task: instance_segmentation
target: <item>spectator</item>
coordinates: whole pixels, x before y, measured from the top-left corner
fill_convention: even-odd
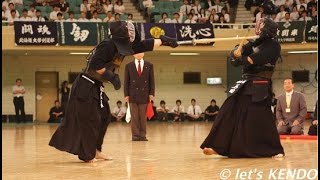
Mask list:
[[[172,18],[171,23],[182,23],[182,15],[181,17],[179,13],[174,13],[173,16],[173,20]]]
[[[179,100],[176,100],[176,106],[173,107],[172,111],[173,117],[173,121],[178,121],[176,120],[183,121],[184,119],[184,111],[185,113],[184,107],[185,106],[181,105],[181,100],[177,99]]]
[[[95,11],[93,12],[93,16],[91,20],[90,18],[90,22],[102,22],[102,20],[98,17],[98,13],[99,12]]]
[[[88,4],[88,0],[83,0],[83,2],[80,6],[80,10],[81,12],[85,12],[85,13],[90,10],[90,4]]]
[[[303,134],[303,124],[305,116],[307,113],[306,102],[304,97],[301,93],[294,91],[294,84],[291,78],[288,78],[284,80],[284,87],[285,93],[280,95],[277,99],[278,99],[276,111],[276,117],[278,121],[278,125],[277,129],[279,134],[288,134],[299,135]]]
[[[115,17],[114,19],[113,15],[111,11],[108,11],[107,14],[106,18],[102,21],[105,22],[111,22],[115,21]]]
[[[292,10],[293,5],[293,1],[291,0],[285,0],[284,7],[285,5],[285,9],[287,12],[291,12]]]
[[[115,13],[122,14],[126,13],[125,12],[125,8],[123,4],[122,0],[117,0],[115,6],[114,4],[114,9]]]
[[[151,0],[143,0],[142,5],[143,3],[144,8],[148,8],[153,7],[153,1]]]
[[[289,13],[285,11],[285,7],[286,6],[282,5],[279,7],[279,11],[281,12],[278,13],[276,18],[278,22],[282,21],[285,17],[286,13]]]
[[[230,17],[225,8],[224,7],[221,11],[221,15],[219,16],[224,16],[224,20],[228,23],[230,22]]]
[[[110,1],[111,0],[102,0],[102,5],[105,13],[108,13],[109,11],[113,12],[113,6]]]
[[[271,19],[275,22],[279,22],[277,18],[277,14],[276,13],[272,13],[271,15]]]
[[[208,121],[208,120],[210,121],[214,121],[219,111],[219,106],[216,105],[216,103],[215,99],[212,99],[209,106],[206,108],[205,113],[205,120]]]
[[[308,134],[311,135],[317,135],[318,133],[317,134],[318,126],[317,128],[318,122],[318,109],[317,104],[318,106],[318,102],[317,100],[316,104],[313,117],[312,124],[309,129]]]
[[[206,23],[208,16],[205,10],[205,9],[202,8],[200,11],[200,13],[198,15],[198,19],[199,23]]]
[[[57,20],[58,16],[57,18],[57,14],[61,11],[59,11],[59,6],[58,5],[54,5],[53,10],[50,14],[49,17],[50,21],[54,21]]]
[[[60,11],[57,15],[57,20],[56,18],[55,22],[64,22],[65,21],[63,17],[63,15]]]
[[[9,0],[3,0],[2,5],[2,9],[5,13],[6,11],[7,10],[10,8],[8,6],[11,1]]]
[[[42,17],[42,13],[41,10],[36,10],[36,16],[32,18],[32,21],[43,22],[45,21],[44,17]]]
[[[116,13],[115,16],[115,21],[121,21],[121,17],[119,16],[122,16],[118,13]]]
[[[314,5],[311,9],[311,14],[310,15],[312,20],[317,21],[317,7],[315,6]]]
[[[209,12],[210,11],[213,9],[217,10],[216,11],[216,13],[220,14],[223,7],[219,4],[221,4],[221,1],[220,0],[216,0],[215,3],[215,5],[209,8]]]
[[[168,115],[169,109],[170,108],[166,107],[166,104],[164,100],[161,100],[160,103],[160,107],[157,108],[157,117],[159,121],[167,121],[168,119]]]
[[[9,22],[9,17],[11,21],[13,19],[16,17],[18,17],[21,15],[19,13],[16,9],[15,11],[14,4],[13,3],[9,3],[8,8],[5,13],[5,16],[8,20]],[[11,18],[12,12],[13,9],[15,12],[15,16],[14,18],[12,17]]]
[[[227,23],[224,18],[224,16],[219,16],[219,21],[216,23],[221,23],[218,25],[216,25],[216,28],[231,28],[227,25],[225,25],[223,24]]]
[[[32,5],[31,5],[28,11],[28,15],[31,19],[32,18],[36,16],[36,10],[34,6]]]
[[[255,16],[255,21],[253,22],[256,22],[262,18],[262,14],[264,14],[264,8],[261,6],[259,6],[258,9],[259,10],[254,13],[256,13]]]
[[[307,11],[307,3],[306,5],[305,0],[299,0],[299,2],[301,3],[297,4],[297,8],[299,9],[303,6],[305,11],[306,9]]]
[[[24,102],[24,95],[26,92],[24,86],[22,86],[22,80],[18,78],[17,80],[16,78],[16,86],[15,84],[12,88],[13,97],[14,97],[13,101],[15,109],[16,119],[16,123],[20,123],[21,121],[25,123],[26,121],[25,117]],[[15,12],[16,11],[12,10],[12,20],[14,20],[15,16]],[[19,114],[21,111],[21,115]]]
[[[300,18],[299,17],[299,21],[311,21],[312,19],[312,18],[307,16],[307,11],[303,11]]]
[[[69,3],[64,0],[59,0],[59,2],[57,6],[59,7],[59,11],[63,13],[67,13],[68,12],[70,7]]]
[[[31,19],[32,18],[28,17],[28,10],[27,9],[23,9],[22,14],[22,15],[19,19],[19,21],[31,21]]]
[[[118,105],[113,109],[113,110],[111,114],[112,115],[111,120],[112,121],[116,121],[118,122],[125,121],[126,111],[127,111],[126,107],[122,107],[122,103],[119,99],[119,102],[118,100],[116,104]]]
[[[189,13],[188,15],[188,19],[187,19],[183,22],[186,24],[194,24],[197,22],[193,20],[195,19],[194,18],[192,13]]]
[[[127,21],[133,23],[134,22],[133,19],[133,14],[129,13],[128,15],[127,13]]]
[[[184,0],[183,3],[184,3],[180,8],[180,13],[185,16],[185,15],[189,14],[189,13],[192,8],[189,4],[188,0]]]
[[[205,3],[205,4],[204,8],[207,9],[208,9],[214,5],[214,1],[212,0],[206,0]]]
[[[201,14],[200,13],[200,11],[202,8],[200,4],[199,0],[195,0],[195,2],[192,6],[191,4],[193,10],[195,11],[195,15]]]
[[[69,18],[65,21],[68,22],[77,22],[77,19],[74,18],[74,12],[73,11],[69,11]]]
[[[316,0],[309,0],[311,1],[307,3],[307,10],[310,14],[312,11],[312,7],[316,7],[315,8],[317,7],[317,3]]]
[[[88,20],[92,19],[94,11],[95,11],[95,7],[92,3],[90,6],[90,10],[86,12],[86,17]]]
[[[63,118],[63,110],[61,106],[59,101],[57,99],[55,102],[55,106],[51,108],[49,113],[50,119],[49,117],[48,123],[58,123],[62,122]]]
[[[295,5],[292,9],[292,12],[290,14],[290,18],[294,21],[298,20],[300,16],[296,6]]]
[[[162,12],[161,19],[160,21],[159,19],[159,23],[171,23],[171,21],[168,17],[168,15],[165,11],[163,14]]]
[[[212,12],[209,14],[214,16],[214,20],[216,23],[219,19],[219,16],[217,14],[215,9],[213,9],[209,12]]]
[[[292,21],[290,17],[290,13],[286,13],[285,16],[280,22],[291,22]]]
[[[199,105],[196,105],[196,100],[194,99],[191,100],[191,104],[188,108],[188,110],[187,115],[189,120],[194,120],[192,121],[198,120],[198,121],[202,120],[201,113],[202,115],[202,113],[201,109]]]
[[[215,16],[212,14],[211,14],[208,19],[206,23],[207,23],[210,24],[208,23],[212,24],[216,23]]]
[[[97,0],[95,7],[95,8],[98,13],[99,14],[105,13],[104,12],[104,10],[103,5],[102,5],[100,0]]]
[[[81,22],[89,22],[89,21],[86,17],[86,13],[85,12],[81,12],[80,14],[80,18],[76,21]]]
[[[198,20],[198,15],[196,14],[194,9],[191,9],[190,11],[191,15],[192,13],[193,19],[196,23]]]

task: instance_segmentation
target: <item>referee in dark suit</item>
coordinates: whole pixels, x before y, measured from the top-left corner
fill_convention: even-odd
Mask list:
[[[147,105],[153,98],[155,94],[155,86],[153,66],[149,61],[143,61],[144,53],[140,53],[133,55],[135,60],[129,63],[125,67],[124,93],[126,101],[130,104],[131,120],[132,141],[149,141],[146,137],[146,128],[147,120],[146,113]]]

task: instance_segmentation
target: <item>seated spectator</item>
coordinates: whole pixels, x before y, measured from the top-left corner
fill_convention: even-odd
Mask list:
[[[195,3],[191,5],[192,9],[195,11],[195,15],[201,14],[200,13],[200,11],[202,8],[200,4],[199,0],[195,0]]]
[[[184,16],[190,13],[190,10],[193,8],[189,5],[189,1],[188,0],[184,0],[183,3],[183,4],[180,8],[180,13]]]
[[[127,20],[125,21],[133,23],[134,22],[133,19],[133,14],[129,13],[128,15],[127,13]]]
[[[224,16],[220,16],[219,19],[220,20],[216,23],[221,23],[218,25],[216,25],[216,28],[231,28],[227,25],[224,24],[227,23],[224,18]]]
[[[54,5],[53,11],[50,13],[49,18],[50,21],[54,21],[57,20],[57,14],[60,12],[59,9],[58,5]]]
[[[82,12],[87,13],[85,12],[90,11],[90,4],[88,4],[88,0],[83,0],[83,2],[80,6],[80,12]]]
[[[153,7],[153,1],[151,0],[143,0],[143,2],[142,3],[144,8],[148,8]]]
[[[102,0],[102,5],[105,13],[108,13],[109,11],[113,12],[113,6],[110,1],[111,0]]]
[[[212,99],[210,105],[206,108],[205,113],[205,121],[214,121],[219,111],[219,106],[216,105],[216,103],[215,99]]]
[[[67,13],[69,11],[70,7],[69,3],[64,0],[59,0],[58,6],[61,13]]]
[[[9,0],[3,0],[2,5],[2,9],[4,12],[10,8],[8,6],[11,1]]]
[[[224,7],[221,11],[221,15],[219,16],[224,16],[224,20],[228,23],[230,22],[230,17],[225,8]]]
[[[317,100],[316,104],[313,117],[312,124],[309,129],[308,134],[309,135],[313,135],[317,136],[317,134],[318,126],[317,128],[318,122],[318,110],[317,106],[318,102]]]
[[[36,10],[36,16],[32,18],[32,21],[43,22],[46,20],[44,19],[46,18],[42,17],[42,13],[41,10]]]
[[[86,17],[86,13],[85,12],[81,12],[80,14],[80,18],[76,21],[81,22],[89,22],[89,21]]]
[[[36,10],[34,6],[32,5],[31,5],[28,11],[28,15],[31,19],[36,16]]]
[[[316,0],[310,0],[307,4],[307,10],[310,14],[312,11],[312,7],[313,7],[317,8],[317,4]]]
[[[286,134],[299,135],[303,134],[303,125],[304,119],[307,113],[306,102],[304,97],[301,93],[294,91],[294,86],[293,82],[291,78],[288,78],[284,80],[284,87],[285,93],[280,95],[278,98],[276,111],[276,117],[278,121],[278,127],[277,125],[278,133],[281,134]]]
[[[95,11],[95,7],[92,3],[90,6],[90,10],[86,12],[86,17],[88,20],[92,19],[94,11]]]
[[[290,17],[290,13],[286,13],[284,19],[283,19],[279,22],[291,22],[292,21]]]
[[[122,0],[117,0],[115,5],[114,6],[114,12],[120,14],[124,14],[125,12],[125,8],[123,4]]]
[[[160,107],[159,107],[156,109],[157,113],[157,119],[160,121],[167,121],[168,119],[168,115],[169,109],[170,108],[166,107],[166,104],[164,100],[161,100],[160,103]]]
[[[193,14],[191,13],[188,14],[188,19],[187,19],[183,22],[186,24],[195,24],[196,22],[193,17]]]
[[[208,23],[212,24],[216,23],[216,22],[215,18],[213,14],[211,14],[208,19],[206,23],[207,23],[210,24]]]
[[[90,18],[90,22],[102,22],[102,20],[98,17],[98,13],[99,12],[95,11],[93,12],[93,16],[91,20]]]
[[[317,21],[317,8],[318,7],[314,6],[311,8],[311,12],[310,15],[311,19]]]
[[[279,22],[277,18],[277,14],[276,13],[272,13],[271,16],[271,20],[273,20],[275,22]]]
[[[13,10],[17,13],[15,13],[15,17],[19,17],[20,15],[18,11],[16,10],[15,9],[14,4],[13,3],[9,3],[8,6],[8,8],[5,12],[5,16],[9,21],[9,17],[13,19],[15,19],[11,17],[12,13],[12,9]]]
[[[185,109],[184,111],[184,106],[181,105],[181,100],[177,99],[179,100],[176,100],[176,106],[173,107],[172,111],[173,117],[173,121],[183,121],[184,119],[184,115]]]
[[[69,18],[65,21],[68,22],[77,22],[77,19],[74,18],[74,12],[73,11],[69,11]]]
[[[289,13],[285,11],[285,6],[283,5],[282,4],[279,8],[279,13],[278,13],[276,18],[278,22],[282,21],[285,17],[286,13]]]
[[[308,11],[307,10],[307,3],[306,5],[305,0],[300,0],[298,1],[301,3],[297,4],[297,8],[300,9],[302,7],[304,7],[304,10]]]
[[[206,22],[208,18],[208,16],[205,10],[206,9],[201,9],[199,14],[198,15],[198,19],[199,23],[206,23]]]
[[[56,18],[55,22],[64,22],[65,21],[63,17],[63,15],[60,11],[57,15],[57,20]]]
[[[154,115],[150,120],[147,116],[147,120],[153,121],[157,119],[157,115],[156,106],[154,106],[154,102],[152,99],[151,101],[154,114]]]
[[[214,16],[214,20],[216,23],[219,19],[219,16],[217,14],[215,9],[213,9],[209,12],[211,13],[209,14]]]
[[[179,13],[174,13],[173,16],[173,20],[172,18],[171,23],[182,23],[182,15],[181,17]]]
[[[223,6],[219,5],[221,4],[221,0],[215,0],[215,5],[209,8],[208,10],[211,11],[213,9],[215,9],[216,13],[219,14],[221,13]]]
[[[162,12],[161,19],[160,18],[159,23],[171,23],[171,21],[168,17],[168,15],[165,11],[163,14]]]
[[[299,17],[299,21],[311,21],[312,19],[312,18],[307,16],[307,11],[303,11],[300,18]]]
[[[298,10],[299,14],[299,17],[301,17],[303,12],[306,11],[306,8],[303,6],[299,7],[300,8],[297,7],[299,11]]]
[[[125,118],[127,109],[126,107],[122,107],[122,103],[121,101],[117,101],[116,105],[117,103],[117,105],[113,110],[111,114],[112,115],[111,120],[112,121],[116,121],[118,122],[125,121]]]
[[[28,17],[28,10],[27,9],[23,9],[22,14],[22,15],[19,19],[19,21],[31,21],[31,19],[32,18]]]
[[[14,23],[14,21],[19,21],[19,18],[16,13],[18,11],[14,10],[11,10],[11,13],[7,20],[9,25],[13,25]]]
[[[95,8],[98,13],[99,14],[103,14],[104,12],[103,3],[102,5],[100,0],[97,0],[95,7]]]
[[[298,20],[300,16],[296,6],[295,5],[292,9],[292,12],[290,14],[290,18],[294,21]]]
[[[57,99],[55,102],[55,106],[50,109],[49,115],[50,117],[48,121],[46,122],[51,123],[58,123],[62,122],[63,118],[63,110],[61,106],[59,101]]]
[[[204,119],[201,116],[202,112],[200,106],[198,105],[196,105],[196,100],[194,99],[191,100],[191,104],[188,108],[187,115],[189,120],[196,121],[200,121]]]
[[[197,14],[196,14],[194,9],[191,9],[190,11],[191,15],[192,13],[193,19],[196,23],[198,21],[198,17]]]
[[[285,0],[284,7],[285,5],[285,11],[290,12],[292,11],[293,3],[293,1],[291,0]]]
[[[111,11],[108,11],[107,14],[106,18],[102,21],[105,22],[111,22],[115,21],[115,17],[114,19],[113,15]]]
[[[262,6],[259,6],[254,13],[255,20],[253,21],[256,22],[258,21],[256,20],[260,20],[262,18],[262,14],[264,14],[264,10]]]
[[[114,19],[115,17],[115,21],[121,21],[121,17],[119,16],[122,16],[118,13],[116,13]]]

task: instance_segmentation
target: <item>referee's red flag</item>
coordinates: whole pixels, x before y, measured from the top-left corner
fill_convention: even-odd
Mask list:
[[[151,120],[151,119],[154,115],[153,107],[151,102],[149,102],[147,106],[147,108],[146,115],[149,120]]]

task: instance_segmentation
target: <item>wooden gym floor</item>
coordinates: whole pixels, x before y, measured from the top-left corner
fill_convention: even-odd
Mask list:
[[[261,158],[253,159],[230,159],[219,156],[204,156],[199,146],[210,131],[212,124],[211,122],[150,122],[148,125],[148,142],[131,142],[130,124],[121,123],[111,123],[108,129],[103,146],[103,152],[108,155],[113,157],[113,161],[101,161],[90,164],[81,162],[76,156],[57,150],[47,145],[57,126],[44,124],[39,125],[27,124],[23,125],[7,124],[2,124],[2,178],[5,180],[24,180],[35,179],[44,180],[48,179],[57,180],[63,179],[88,180],[99,180],[136,179],[140,180],[159,179],[163,180],[172,179],[176,180],[195,179],[209,179],[213,180],[220,179],[220,173],[229,169],[231,173],[230,179],[235,179],[237,172],[256,170],[263,172],[263,179],[268,179],[267,175],[270,169],[284,168],[295,169],[295,168],[314,169],[318,169],[317,158],[317,147],[318,145],[316,140],[282,140],[282,144],[285,150],[286,156],[284,159]],[[257,174],[252,177],[258,178]],[[304,129],[307,131],[308,127]]]

